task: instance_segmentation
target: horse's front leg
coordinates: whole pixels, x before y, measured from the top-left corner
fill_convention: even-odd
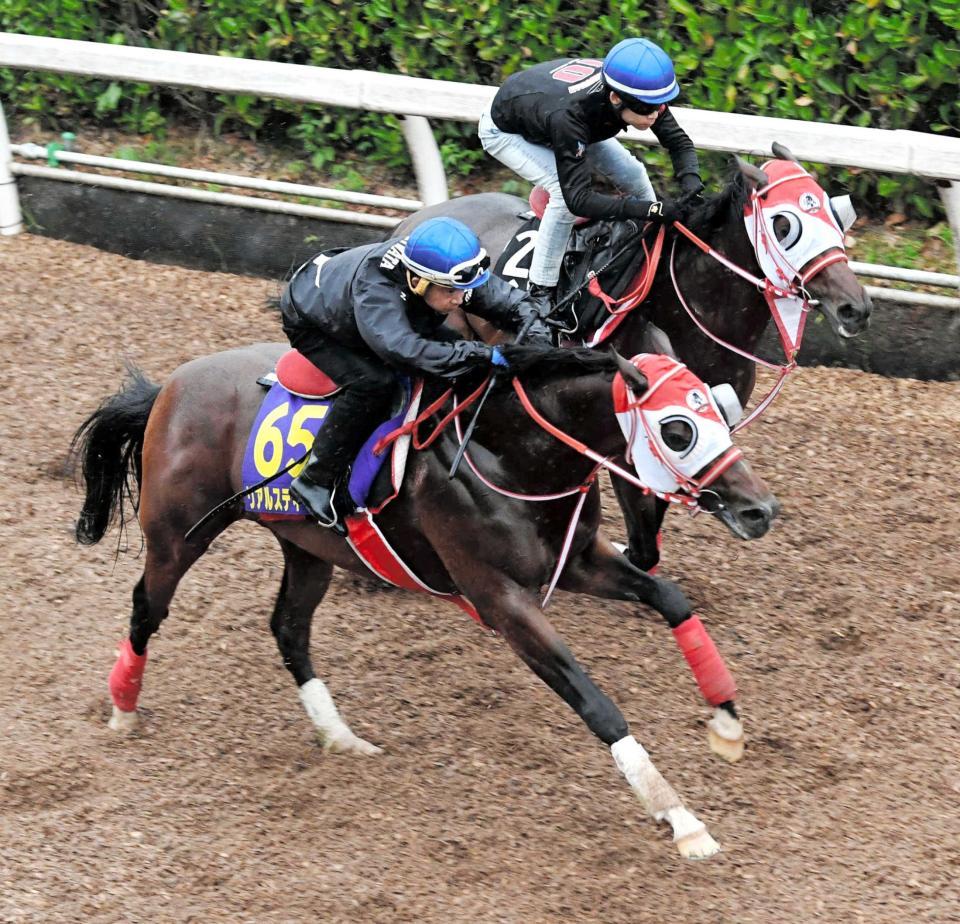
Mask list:
[[[668,505],[654,496],[646,493],[621,478],[612,478],[612,485],[622,511],[627,532],[627,548],[624,553],[634,566],[649,573],[655,573],[660,560],[663,521]],[[620,465],[625,464],[621,458]]]
[[[695,860],[708,857],[719,851],[719,846],[696,816],[685,807],[680,798],[655,767],[646,751],[631,734],[620,710],[591,680],[541,611],[534,593],[519,586],[494,569],[482,569],[474,563],[471,569],[473,579],[458,583],[488,625],[497,630],[520,657],[548,686],[570,705],[594,734],[609,747],[616,763],[648,813],[658,821],[667,821],[672,827],[675,842],[681,855]]]
[[[713,751],[730,762],[737,762],[744,754],[743,728],[735,706],[736,685],[704,625],[694,613],[682,590],[672,581],[651,575],[636,567],[606,538],[598,534],[582,554],[571,557],[558,584],[561,589],[604,598],[640,602],[657,610],[668,623],[704,697],[714,708],[714,715],[707,723],[709,744]]]

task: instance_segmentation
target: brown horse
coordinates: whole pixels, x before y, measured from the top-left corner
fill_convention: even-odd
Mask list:
[[[763,289],[709,255],[676,230],[669,229],[647,297],[628,314],[604,342],[628,357],[639,352],[649,320],[665,332],[679,358],[707,384],[731,383],[745,407],[756,382],[756,364],[751,358],[771,320],[771,310]],[[691,231],[728,261],[762,280],[764,273],[743,218],[754,194],[771,187],[771,176],[804,171],[784,146],[775,143],[768,173],[737,158],[733,179],[725,188],[695,209],[686,221]],[[853,337],[867,328],[872,310],[872,302],[844,259],[830,260],[842,256],[842,235],[837,246],[796,266],[797,278],[786,280],[805,292],[841,338]],[[405,235],[423,220],[440,215],[458,218],[474,229],[495,262],[527,219],[528,202],[500,192],[465,196],[426,208],[404,220],[392,234]],[[614,481],[614,488],[626,518],[629,560],[645,571],[660,561],[658,534],[667,505],[624,482]],[[644,237],[637,233],[633,249],[599,278],[604,290],[615,298],[627,293],[644,258]],[[773,220],[773,230],[779,245],[790,244],[794,227],[787,208]],[[830,199],[811,177],[803,182],[805,191],[813,193],[825,214]],[[486,339],[496,338],[497,332],[481,319],[469,318],[471,325]],[[827,265],[807,279],[807,272],[826,261]],[[614,232],[633,223],[608,223]],[[525,277],[515,280],[525,286]]]
[[[742,730],[734,704],[735,687],[716,649],[679,587],[634,567],[599,533],[600,501],[595,475],[602,461],[627,451],[627,437],[610,393],[617,374],[633,415],[649,405],[644,374],[614,354],[511,345],[503,348],[533,410],[526,411],[506,382],[493,389],[470,444],[469,462],[452,481],[447,472],[460,442],[453,427],[442,430],[429,449],[412,454],[399,495],[377,515],[377,526],[423,581],[440,593],[460,594],[471,602],[482,621],[501,635],[527,665],[577,712],[589,729],[606,744],[650,814],[670,823],[682,855],[705,857],[719,849],[702,824],[685,807],[632,736],[620,711],[593,683],[543,614],[540,595],[572,536],[557,587],[565,590],[647,604],[663,614],[715,713],[708,725],[713,749],[732,760],[742,754]],[[263,344],[196,359],[178,368],[160,389],[135,370],[125,387],[104,402],[78,430],[73,442],[82,462],[86,496],[76,530],[80,543],[99,542],[118,512],[123,529],[125,498],[139,503],[139,518],[146,544],[145,570],[134,590],[130,632],[110,677],[114,708],[111,728],[132,728],[149,639],[164,620],[179,580],[222,530],[242,517],[259,522],[276,536],[285,558],[285,571],[270,626],[325,748],[370,755],[380,750],[354,735],[342,720],[325,685],[315,675],[309,652],[310,621],[328,586],[333,565],[368,574],[349,542],[305,519],[267,521],[235,504],[187,540],[184,535],[204,514],[240,489],[244,446],[264,394],[256,379],[274,367],[285,347]],[[731,444],[727,426],[718,419],[727,447],[719,458],[689,455],[714,474],[690,479],[696,497],[743,539],[763,536],[779,509],[776,501]],[[672,416],[648,437],[666,452],[694,446],[688,425]],[[564,494],[555,500],[527,504],[517,494]],[[693,376],[695,386],[684,393],[699,401],[711,393]]]

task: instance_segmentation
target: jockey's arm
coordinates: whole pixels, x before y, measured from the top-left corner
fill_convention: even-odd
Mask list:
[[[467,339],[478,339],[492,346],[497,344],[512,341],[510,334],[500,329],[490,322],[476,315],[458,308],[447,314],[446,325],[454,335]]]
[[[566,112],[557,112],[550,119],[551,141],[556,160],[558,176],[565,205],[572,214],[583,217],[606,220],[642,219],[646,217],[653,200],[645,200],[635,195],[620,197],[596,191],[591,169],[586,158],[586,145],[576,137],[584,133]]]
[[[679,180],[686,175],[694,175],[699,178],[700,168],[697,154],[693,144],[689,137],[679,124],[668,107],[665,107],[651,128],[660,143],[668,153],[671,159],[675,176]]]
[[[539,318],[536,303],[530,298],[527,292],[511,285],[492,273],[490,278],[486,284],[471,291],[471,298],[463,307],[466,312],[491,322],[499,328],[505,330],[518,331],[532,314]],[[550,331],[542,321],[535,320],[528,331],[528,339],[532,340],[539,339],[550,341]]]
[[[454,378],[473,368],[490,363],[491,348],[478,341],[457,340],[453,342],[425,338],[412,328],[406,314],[406,308],[399,288],[387,279],[372,281],[361,281],[354,293],[354,314],[360,335],[369,348],[388,365],[445,378]]]

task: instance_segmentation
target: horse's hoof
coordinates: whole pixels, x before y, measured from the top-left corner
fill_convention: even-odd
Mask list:
[[[108,722],[108,726],[111,730],[123,733],[129,733],[136,729],[138,722],[138,714],[136,710],[127,712],[120,710],[115,704],[112,711],[112,715]]]
[[[323,750],[328,753],[355,754],[365,756],[376,756],[383,753],[382,749],[363,739],[351,733],[343,735],[338,735],[325,738],[321,737]]]
[[[708,728],[708,739],[711,750],[716,754],[725,760],[731,763],[735,763],[743,758],[745,747],[745,742],[743,736],[735,740],[731,740],[723,737],[716,733],[712,728]]]
[[[719,852],[721,848],[719,844],[704,827],[675,841],[678,851],[683,858],[696,860],[709,858]]]
[[[743,757],[745,745],[742,724],[725,710],[718,708],[714,716],[707,724],[709,746],[714,753],[731,763],[737,762]]]

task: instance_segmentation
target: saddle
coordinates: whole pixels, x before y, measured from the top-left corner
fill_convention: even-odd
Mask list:
[[[304,518],[307,514],[289,493],[290,483],[299,471],[299,465],[285,472],[281,470],[308,452],[331,404],[341,387],[294,348],[281,355],[274,370],[258,378],[258,384],[268,389],[251,429],[243,461],[243,488],[253,487],[272,475],[276,477],[244,498],[245,509],[265,519]],[[385,504],[396,495],[402,480],[407,457],[407,442],[401,437],[390,450],[377,455],[373,450],[381,439],[403,425],[409,414],[417,415],[422,384],[399,376],[397,395],[390,418],[376,425],[350,467],[345,491],[339,491],[338,511],[345,515],[358,508]],[[392,465],[384,472],[384,463],[389,459]]]
[[[244,498],[245,508],[264,520],[292,518],[304,519],[307,515],[288,492],[296,469],[279,475],[281,469],[309,449],[339,386],[295,349],[284,353],[273,371],[256,380],[268,390],[251,430],[243,464],[243,488],[255,486],[274,473],[277,477]],[[346,491],[336,491],[336,496],[345,495],[347,500],[335,503],[348,529],[350,545],[357,556],[375,575],[396,586],[429,593],[453,603],[479,623],[484,624],[471,602],[459,594],[435,590],[417,576],[376,523],[375,516],[400,493],[411,441],[409,432],[391,441],[389,451],[375,451],[388,435],[417,418],[423,383],[399,376],[403,396],[391,417],[374,428],[351,467]]]
[[[559,318],[567,335],[586,341],[608,316],[602,301],[588,291],[585,285],[589,271],[604,267],[604,278],[618,281],[629,269],[638,270],[637,254],[641,249],[628,246],[644,231],[641,223],[633,220],[610,222],[579,217],[575,222],[561,267],[557,290],[557,302],[562,302],[572,292],[578,292],[564,307]],[[516,232],[497,261],[495,272],[521,289],[527,289],[531,262],[541,219],[549,199],[547,190],[537,185],[529,196],[530,211],[521,216],[527,219]]]

